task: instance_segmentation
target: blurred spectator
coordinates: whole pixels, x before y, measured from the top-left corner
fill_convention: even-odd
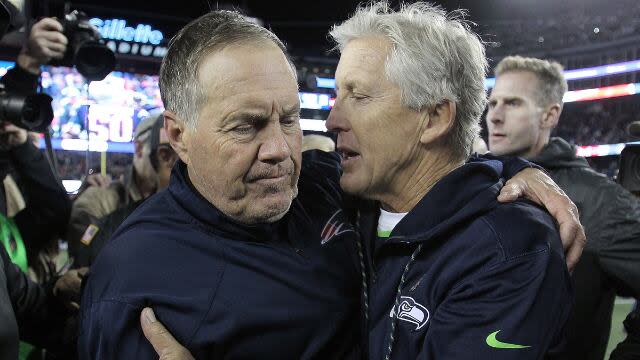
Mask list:
[[[28,263],[32,265],[40,264],[38,257],[42,250],[49,245],[57,246],[57,240],[64,230],[64,225],[68,220],[71,205],[62,186],[55,177],[44,154],[38,151],[30,139],[27,131],[7,122],[2,122],[0,130],[0,157],[2,161],[0,178],[4,179],[10,173],[17,186],[5,185],[1,200],[2,214],[8,216],[7,226],[11,229],[16,228],[15,232],[8,229],[2,233],[10,234],[2,240],[11,257],[16,260],[21,248],[26,252],[26,257],[20,257],[19,263],[25,270]],[[10,70],[1,80],[9,91],[24,94],[34,93],[37,89],[37,82],[40,65],[47,62],[53,57],[61,57],[64,51],[67,39],[61,34],[61,25],[52,18],[44,18],[32,27],[27,43],[17,58],[17,66]],[[39,280],[45,280],[53,273],[47,264],[35,270]]]
[[[18,339],[23,340],[47,349],[51,353],[65,359],[75,357],[75,334],[73,320],[69,322],[73,314],[77,312],[81,286],[81,281],[87,269],[72,270],[60,277],[56,276],[41,285],[34,282],[16,265],[12,263],[8,253],[4,248],[0,248],[0,350],[0,360],[14,360],[18,358]]]
[[[57,241],[68,221],[71,204],[44,155],[35,147],[26,130],[0,119],[0,179],[4,180],[0,192],[0,219],[2,247],[0,253],[0,359],[14,359],[18,358],[18,337],[46,347],[59,348],[65,344],[72,347],[73,343],[63,342],[63,328],[67,314],[56,302],[51,294],[54,282],[58,277],[56,266],[42,260],[43,250],[52,244],[57,245]],[[53,18],[43,18],[30,29],[27,42],[18,56],[15,67],[7,72],[1,80],[9,93],[28,95],[36,91],[40,66],[53,58],[61,58],[66,48],[67,39],[61,34],[62,26]],[[27,266],[37,271],[30,273],[46,286],[39,286],[27,278]],[[79,282],[74,282],[75,292],[79,293]],[[79,277],[75,272],[68,276]]]
[[[75,257],[81,244],[83,236],[89,225],[95,224],[102,218],[120,208],[125,207],[144,199],[154,193],[158,187],[157,174],[153,166],[151,158],[151,131],[157,117],[149,117],[138,125],[134,139],[135,152],[133,160],[133,165],[125,177],[124,181],[113,181],[107,188],[101,187],[89,187],[74,201],[71,217],[66,236],[69,246],[70,256]]]
[[[335,151],[335,145],[334,141],[330,138],[326,136],[314,134],[304,135],[302,142],[302,152],[309,150],[316,149],[321,150],[326,152],[330,152]]]
[[[580,145],[611,144],[626,142],[630,140],[626,132],[627,125],[638,118],[640,107],[639,101],[640,94],[612,99],[585,102],[569,103],[565,104],[565,111],[563,111],[561,120],[555,130],[554,134],[563,138],[571,144]]]
[[[116,210],[89,225],[82,236],[74,257],[74,267],[85,267],[90,266],[96,258],[103,247],[108,241],[113,233],[120,225],[144,200],[144,198],[120,207]],[[151,146],[151,152],[155,155],[150,155],[157,184],[156,192],[164,189],[168,186],[172,169],[178,157],[170,144],[162,126],[164,121],[162,116],[153,117],[155,121],[154,125],[148,132],[150,137],[156,137],[158,141],[150,140]]]

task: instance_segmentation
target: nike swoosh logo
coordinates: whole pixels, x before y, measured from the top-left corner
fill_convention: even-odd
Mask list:
[[[498,330],[488,335],[486,339],[486,342],[490,347],[502,349],[519,349],[528,348],[532,346],[527,346],[521,345],[502,342],[496,339],[496,335],[502,330]]]

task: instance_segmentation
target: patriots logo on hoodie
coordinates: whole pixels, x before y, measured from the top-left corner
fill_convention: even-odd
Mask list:
[[[416,326],[415,331],[419,330],[427,324],[430,315],[428,309],[422,305],[416,302],[412,297],[406,296],[401,296],[397,314],[398,319],[403,321],[408,322]],[[396,315],[394,306],[389,314],[392,319]]]
[[[321,245],[324,245],[335,237],[348,232],[355,232],[351,225],[342,218],[344,218],[342,210],[337,210],[329,219],[323,228],[320,235],[321,239]]]

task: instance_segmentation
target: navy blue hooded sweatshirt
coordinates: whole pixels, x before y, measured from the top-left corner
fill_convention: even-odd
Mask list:
[[[146,306],[153,307],[158,318],[178,340],[198,359],[348,359],[358,358],[361,321],[360,300],[362,280],[353,227],[347,224],[340,209],[342,196],[338,186],[340,173],[337,154],[307,151],[303,157],[298,197],[294,201],[288,214],[277,223],[251,226],[238,224],[224,215],[199,194],[188,181],[185,163],[178,163],[174,170],[169,188],[150,198],[137,209],[116,232],[92,267],[82,299],[79,353],[81,359],[157,359],[157,355],[144,337],[139,324],[140,311]]]
[[[552,219],[545,211],[523,201],[499,205],[496,199],[502,185],[502,165],[497,161],[468,163],[442,178],[397,225],[388,238],[375,238],[380,204],[371,203],[360,210],[360,229],[364,239],[374,239],[369,248],[369,267],[373,269],[369,286],[369,360],[393,359],[492,359],[543,359],[548,350],[560,344],[564,325],[569,315],[572,299],[570,283],[559,235]]]

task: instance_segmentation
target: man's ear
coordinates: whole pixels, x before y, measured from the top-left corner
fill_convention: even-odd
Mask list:
[[[176,152],[180,158],[184,163],[189,164],[190,160],[188,150],[188,146],[189,137],[188,130],[184,121],[171,111],[166,110],[163,112],[164,120],[164,129],[165,131],[171,146]]]
[[[556,127],[558,123],[561,112],[561,105],[557,103],[553,103],[555,104],[550,105],[547,109],[543,114],[541,121],[541,127],[544,128],[552,129]]]
[[[134,139],[134,156],[137,158],[141,158],[143,155],[144,146],[144,142],[140,141],[136,139],[135,141]]]
[[[423,130],[420,139],[421,144],[430,144],[444,137],[453,126],[456,116],[456,104],[452,101],[446,100],[436,105],[434,108],[424,109],[426,120],[426,125]]]

